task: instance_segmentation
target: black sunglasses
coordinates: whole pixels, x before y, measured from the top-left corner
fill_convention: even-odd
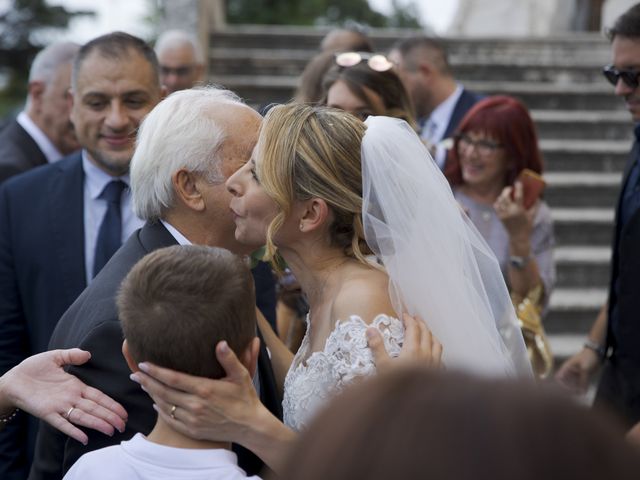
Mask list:
[[[623,81],[628,87],[636,89],[639,84],[640,71],[632,69],[626,69],[620,70],[616,69],[613,65],[609,65],[603,68],[603,73],[606,79],[615,87],[621,77]]]

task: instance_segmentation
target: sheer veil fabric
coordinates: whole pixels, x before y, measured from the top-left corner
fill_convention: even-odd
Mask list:
[[[367,129],[362,143],[363,219],[366,240],[384,265],[390,277],[390,294],[397,313],[406,312],[421,317],[444,346],[443,361],[447,367],[490,376],[531,376],[531,369],[515,312],[498,263],[493,253],[456,201],[447,181],[419,138],[406,122],[395,118],[370,116],[366,121]]]

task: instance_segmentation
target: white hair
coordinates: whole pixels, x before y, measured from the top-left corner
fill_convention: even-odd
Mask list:
[[[47,83],[52,80],[57,69],[61,66],[67,64],[71,64],[76,54],[80,48],[78,44],[71,42],[59,42],[48,46],[39,52],[35,57],[30,69],[29,76],[29,82],[36,81],[40,81]]]
[[[161,52],[166,49],[185,47],[185,46],[191,48],[196,63],[200,64],[204,64],[204,57],[201,46],[194,36],[182,30],[168,30],[159,36],[155,44],[155,51],[157,56],[160,57]]]
[[[155,221],[162,218],[163,214],[175,204],[174,191],[172,183],[172,175],[180,169],[204,173],[210,183],[220,183],[226,181],[220,169],[220,159],[218,153],[225,139],[225,132],[222,126],[212,118],[212,112],[223,105],[239,105],[248,108],[235,93],[221,88],[213,87],[201,87],[175,92],[159,103],[147,116],[140,126],[137,138],[136,147],[130,166],[130,177],[134,212],[141,219]]]

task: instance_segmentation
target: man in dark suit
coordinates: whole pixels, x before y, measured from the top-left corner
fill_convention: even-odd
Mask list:
[[[612,64],[604,69],[605,76],[615,87],[615,94],[623,98],[635,124],[635,141],[623,177],[621,192],[617,203],[608,301],[602,308],[590,332],[582,350],[566,361],[558,371],[556,378],[566,385],[579,391],[585,391],[593,375],[604,361],[604,366],[595,401],[595,406],[602,406],[615,412],[628,428],[640,421],[640,226],[640,4],[636,4],[620,17],[609,31],[612,47]]]
[[[45,424],[41,424],[33,469],[30,479],[59,478],[83,453],[128,439],[137,432],[149,433],[156,421],[151,399],[129,378],[130,372],[120,351],[123,336],[116,309],[115,296],[122,280],[137,261],[148,253],[162,247],[178,244],[195,244],[222,247],[239,254],[247,254],[252,250],[235,241],[235,225],[229,210],[230,195],[225,186],[225,179],[249,159],[257,138],[261,117],[237,99],[231,92],[214,89],[193,89],[177,92],[164,100],[150,113],[140,129],[137,148],[131,166],[131,180],[136,214],[147,221],[120,249],[60,320],[52,337],[50,348],[72,345],[89,350],[92,354],[91,362],[68,370],[87,384],[99,389],[121,403],[128,412],[129,418],[126,432],[109,437],[89,433],[89,444],[85,446],[62,435]],[[280,398],[277,392],[267,352],[262,346],[258,362],[258,377],[254,380],[263,402],[276,415],[281,416]],[[260,462],[246,451],[240,455],[240,465],[250,473],[259,470]],[[69,405],[74,408],[71,415],[83,415],[90,405]]]
[[[153,50],[141,40],[119,32],[87,43],[76,55],[73,69],[71,118],[83,151],[51,164],[39,167],[9,179],[0,186],[0,375],[28,356],[46,350],[52,332],[58,320],[119,245],[144,223],[132,213],[128,174],[129,165],[134,149],[135,133],[142,119],[161,98],[158,67]],[[25,478],[29,470],[28,459],[35,443],[36,423],[28,430],[25,415],[0,434],[0,476],[3,480]]]
[[[435,161],[443,170],[446,159],[447,146],[443,140],[450,138],[454,133],[459,123],[469,109],[483,97],[466,89],[454,79],[444,46],[435,39],[427,37],[412,37],[400,41],[394,45],[389,54],[389,59],[396,65],[397,71],[411,98],[420,128],[420,136],[429,146]]]
[[[29,75],[28,92],[25,110],[7,124],[0,132],[0,183],[12,176],[37,166],[52,163],[79,149],[79,145],[69,119],[70,109],[67,97],[71,79],[71,63],[80,46],[70,42],[63,42],[50,45],[38,53],[32,63]]]

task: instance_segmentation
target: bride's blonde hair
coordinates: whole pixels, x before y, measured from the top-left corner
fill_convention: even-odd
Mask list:
[[[361,143],[367,126],[355,117],[340,110],[301,104],[289,104],[273,107],[265,117],[258,142],[258,151],[262,159],[257,164],[257,174],[266,192],[276,203],[280,210],[268,227],[265,259],[274,260],[277,249],[273,241],[274,236],[290,212],[294,202],[317,198],[324,200],[334,213],[334,220],[330,227],[331,244],[342,248],[345,254],[368,264],[365,256],[372,253],[365,241],[362,220],[362,190]]]

